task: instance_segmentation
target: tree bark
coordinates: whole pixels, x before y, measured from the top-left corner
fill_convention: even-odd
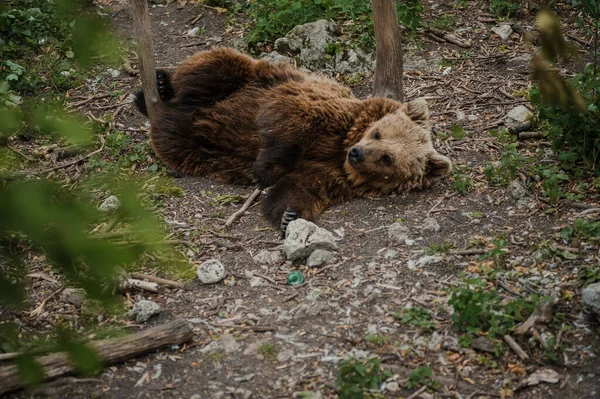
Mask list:
[[[391,98],[400,101],[404,101],[403,92],[403,56],[396,10],[395,4],[395,0],[372,0],[374,26],[376,41],[376,59],[375,78],[373,95],[378,97]]]
[[[150,27],[150,23],[147,0],[131,0],[131,4],[135,37],[138,42],[138,52],[140,68],[140,75],[144,92],[147,113],[151,124],[155,115],[155,110],[159,100],[156,79],[156,70],[154,58],[154,52]]]
[[[193,336],[193,330],[185,320],[178,319],[172,322],[120,338],[92,342],[88,344],[97,351],[104,361],[105,365],[114,364],[162,347],[181,344],[190,341]],[[44,369],[46,380],[50,380],[71,374],[76,370],[66,353],[55,353],[37,359],[37,361]],[[20,389],[24,387],[16,366],[12,365],[0,368],[0,396],[12,391]]]

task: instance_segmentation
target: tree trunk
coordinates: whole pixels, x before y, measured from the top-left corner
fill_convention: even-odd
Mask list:
[[[391,98],[399,101],[403,101],[403,56],[396,10],[395,4],[395,0],[372,0],[374,25],[376,41],[376,58],[375,79],[373,95],[378,97]]]
[[[102,358],[105,365],[109,365],[127,360],[135,356],[167,346],[179,345],[189,341],[193,338],[193,330],[185,320],[177,319],[172,322],[119,338],[90,342],[90,346],[96,350]],[[43,367],[46,380],[50,380],[74,373],[75,368],[69,357],[64,353],[54,353],[37,359],[38,363]],[[16,366],[11,365],[0,368],[0,396],[23,387],[23,384]]]
[[[150,28],[150,24],[147,0],[131,0],[131,4],[135,37],[138,42],[138,52],[140,68],[140,76],[142,81],[148,118],[151,124],[155,115],[155,108],[159,99],[156,80],[156,70],[154,58],[154,53]]]

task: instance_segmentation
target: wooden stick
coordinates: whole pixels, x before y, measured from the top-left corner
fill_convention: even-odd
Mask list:
[[[131,4],[135,36],[138,42],[138,48],[140,75],[142,81],[148,118],[152,124],[156,111],[155,109],[159,100],[156,78],[156,70],[154,58],[154,51],[152,41],[148,8],[146,0],[131,0]]]
[[[140,273],[131,273],[130,276],[135,279],[144,280],[144,279],[158,284],[174,288],[178,288],[182,289],[186,288],[184,284],[180,282],[169,280],[154,276]]]
[[[164,347],[182,344],[189,341],[193,338],[193,330],[185,320],[178,319],[172,322],[130,335],[124,337],[99,341],[91,342],[90,346],[95,349],[102,358],[105,365],[121,362],[142,354]],[[39,365],[43,367],[46,380],[51,380],[75,373],[75,368],[67,354],[63,353],[55,353],[37,359]],[[23,388],[24,386],[16,366],[11,365],[0,368],[0,395]]]
[[[530,358],[527,354],[518,344],[512,337],[508,335],[504,335],[504,337],[503,337],[505,341],[521,359],[522,360],[527,360]]]
[[[130,289],[135,288],[155,293],[159,292],[158,291],[158,284],[154,282],[149,282],[135,279],[131,278],[125,278],[120,282],[119,288],[122,292]]]
[[[0,361],[9,360],[13,359],[17,357],[22,353],[18,352],[9,352],[11,353],[6,353],[0,354]]]
[[[403,101],[403,55],[396,9],[396,2],[393,0],[372,0],[374,26],[376,41],[376,62],[373,95],[378,97],[391,98],[399,101]]]
[[[236,220],[240,218],[243,214],[250,206],[262,192],[260,189],[255,189],[254,191],[240,209],[230,216],[228,220],[226,222],[224,227],[227,228],[231,227]]]

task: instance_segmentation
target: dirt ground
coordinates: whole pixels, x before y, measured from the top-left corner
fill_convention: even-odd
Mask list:
[[[450,71],[439,65],[423,70],[408,64],[404,75],[407,100],[425,96],[430,105],[436,133],[435,146],[475,183],[467,195],[459,195],[453,187],[453,178],[444,179],[426,191],[375,199],[360,199],[328,209],[318,223],[339,238],[335,263],[319,270],[281,261],[270,264],[257,263],[253,258],[260,250],[281,250],[281,237],[260,215],[260,198],[227,234],[220,233],[224,215],[232,214],[240,205],[213,206],[212,197],[217,194],[249,196],[254,187],[227,186],[207,179],[185,177],[174,181],[185,191],[185,196],[168,198],[162,212],[175,236],[200,250],[186,253],[194,263],[218,257],[228,270],[226,280],[216,285],[203,285],[197,280],[188,282],[185,290],[162,288],[158,294],[134,292],[131,300],[150,299],[162,305],[161,314],[143,325],[130,327],[134,331],[182,317],[194,326],[194,343],[155,352],[106,369],[97,379],[77,380],[36,392],[21,392],[10,397],[139,398],[290,398],[302,391],[320,392],[318,397],[336,397],[337,361],[350,354],[357,356],[378,355],[394,375],[391,381],[399,382],[399,391],[384,390],[381,397],[490,398],[548,398],[600,398],[598,330],[582,312],[577,275],[578,267],[597,263],[598,246],[584,243],[574,250],[574,260],[557,256],[541,259],[535,255],[536,244],[544,242],[562,248],[558,232],[583,211],[565,204],[553,208],[534,192],[527,193],[530,206],[521,207],[507,188],[488,184],[483,173],[486,162],[500,159],[502,146],[488,131],[503,125],[507,112],[518,105],[531,106],[522,96],[512,95],[530,87],[527,58],[536,48],[516,33],[504,42],[490,31],[496,24],[480,5],[473,1],[467,10],[427,6],[428,19],[449,11],[457,19],[460,35],[474,44],[467,50],[448,43],[438,43],[423,33],[416,38],[423,46],[409,51],[424,59],[447,59]],[[566,323],[574,328],[561,335],[566,348],[557,363],[545,360],[536,337],[514,337],[530,358],[522,361],[510,348],[500,357],[455,345],[460,332],[455,328],[445,307],[448,288],[461,282],[461,273],[472,273],[482,264],[476,256],[461,252],[476,238],[487,244],[500,233],[506,233],[508,258],[499,290],[509,297],[515,293],[555,291],[561,299],[554,312],[565,314],[553,331]],[[228,15],[208,6],[183,2],[151,6],[151,19],[158,66],[173,66],[196,51],[238,43],[243,31]],[[411,303],[430,309],[437,324],[433,332],[423,332],[402,323],[393,315]],[[140,85],[137,78],[123,72],[116,78],[105,75],[96,85],[83,87],[77,94],[90,97],[117,87],[129,93]],[[409,370],[422,366],[430,367],[442,388],[419,392],[403,388]],[[128,104],[115,117],[137,141],[145,140],[146,121]],[[113,2],[106,7],[121,36],[130,43],[132,20],[128,4]],[[520,149],[543,163],[553,159],[544,140],[519,142]],[[519,385],[528,375],[542,369],[554,369],[561,381],[528,387]],[[400,218],[410,228],[410,244],[395,244],[388,236],[388,227]],[[455,243],[454,252],[438,254],[433,263],[414,265],[428,247],[445,242]],[[291,270],[303,270],[307,282],[295,288],[284,283]],[[373,77],[367,76],[353,88],[359,97],[368,97]],[[105,112],[97,107],[119,100],[92,100],[85,108],[100,118]],[[458,140],[447,134],[452,124],[462,125],[468,136]],[[425,218],[434,218],[440,226],[439,232],[422,228]],[[202,30],[198,37],[186,37],[191,21]],[[513,22],[532,27],[534,15],[522,16]],[[373,343],[363,338],[370,333],[385,337],[383,343]],[[55,297],[46,306],[72,311]],[[25,318],[21,320],[30,328],[41,327],[46,323]],[[40,301],[44,296],[35,284],[31,289]],[[596,198],[584,199],[589,208],[595,208]],[[519,175],[522,184],[531,183],[529,176]],[[570,24],[569,32],[580,35]],[[590,49],[579,43],[584,52]]]

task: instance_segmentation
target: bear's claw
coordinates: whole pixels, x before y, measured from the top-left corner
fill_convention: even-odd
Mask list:
[[[156,70],[157,87],[160,98],[163,102],[167,102],[171,100],[174,96],[174,90],[172,86],[168,74],[163,70]]]
[[[283,234],[285,235],[287,228],[288,224],[292,221],[298,219],[298,213],[295,211],[289,209],[284,212],[284,213],[282,218],[280,227]]]

